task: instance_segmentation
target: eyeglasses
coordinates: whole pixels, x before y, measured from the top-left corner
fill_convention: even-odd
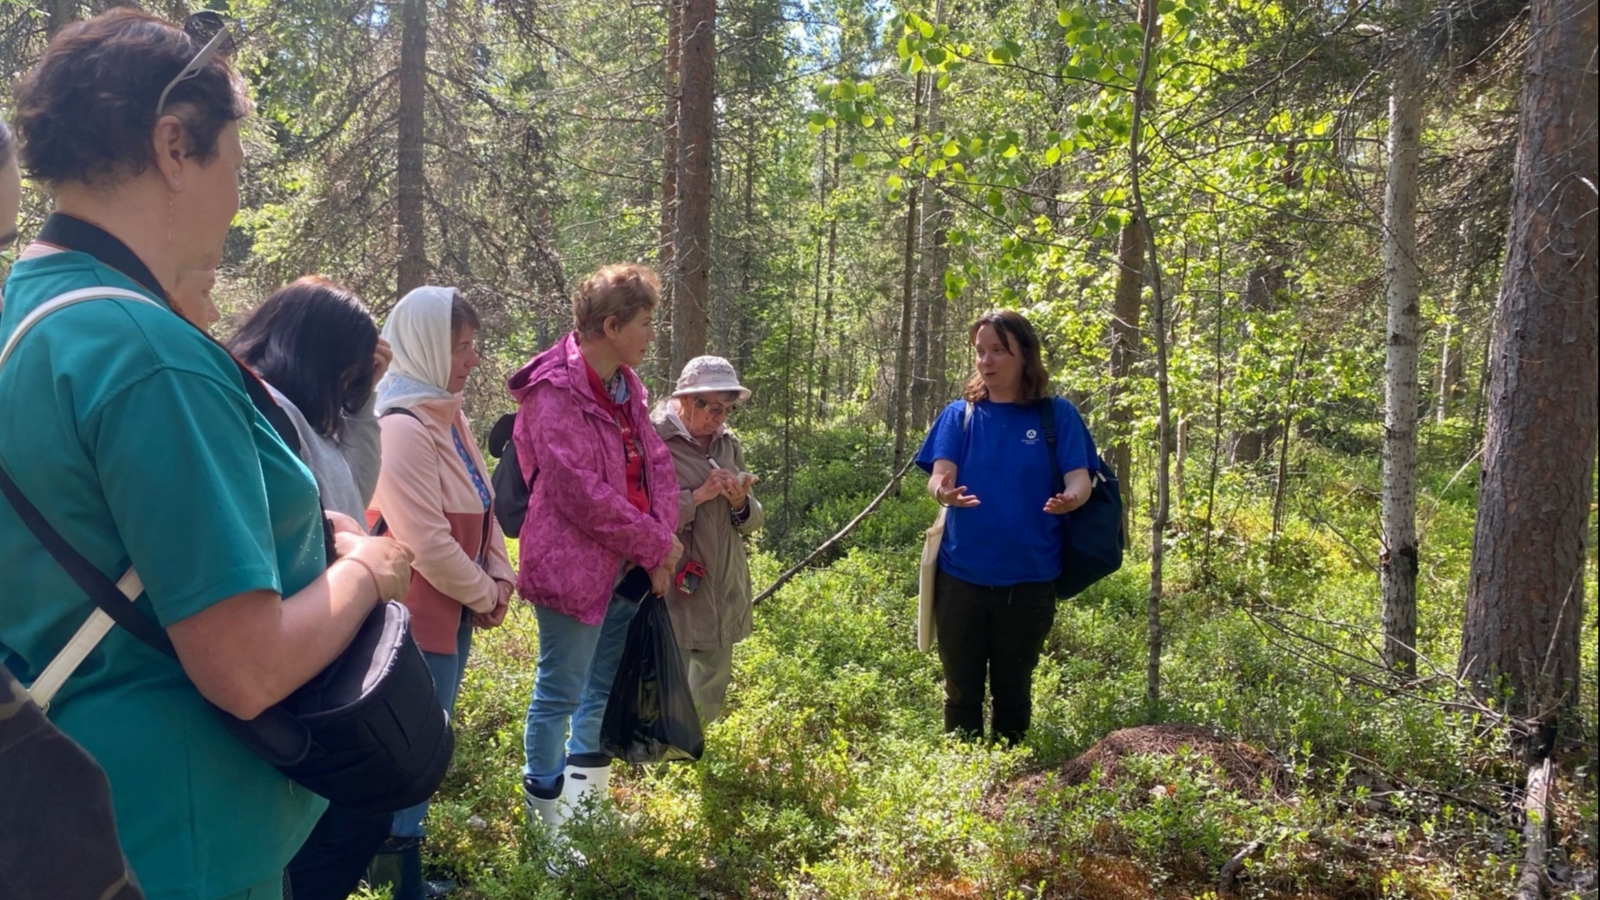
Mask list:
[[[729,416],[739,408],[739,403],[717,404],[711,404],[701,398],[697,397],[693,399],[696,407],[705,410],[714,417],[722,417]]]
[[[157,105],[157,117],[163,116],[169,93],[181,83],[198,76],[218,52],[229,54],[236,50],[236,45],[222,17],[217,12],[206,10],[190,15],[185,21],[184,30],[192,39],[205,42],[201,50],[166,86],[161,93]]]

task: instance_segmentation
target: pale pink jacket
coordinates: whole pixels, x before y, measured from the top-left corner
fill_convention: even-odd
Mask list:
[[[394,413],[381,418],[382,465],[368,516],[371,521],[381,513],[393,537],[409,546],[415,554],[410,587],[404,601],[410,612],[412,633],[422,651],[455,655],[463,606],[475,612],[492,612],[499,595],[498,581],[512,582],[514,578],[499,525],[484,512],[481,497],[455,446],[451,431],[455,427],[487,488],[487,470],[461,409],[460,397],[422,401],[409,406],[417,418]]]
[[[672,456],[649,421],[645,388],[632,370],[623,366],[635,432],[645,451],[650,513],[642,513],[627,500],[624,451],[620,428],[593,393],[574,332],[534,358],[508,380],[508,387],[519,403],[513,436],[524,478],[538,472],[520,534],[518,592],[529,601],[595,626],[602,621],[624,559],[652,570],[665,563],[679,519],[679,494]]]

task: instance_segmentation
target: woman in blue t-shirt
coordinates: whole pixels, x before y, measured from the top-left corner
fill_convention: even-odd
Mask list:
[[[992,695],[991,737],[998,741],[1019,743],[1030,725],[1031,679],[1055,615],[1053,582],[1059,574],[1062,517],[1083,504],[1090,494],[1090,473],[1096,458],[1090,436],[1071,402],[1049,395],[1049,377],[1042,362],[1039,338],[1026,318],[1011,310],[986,313],[969,326],[969,339],[975,352],[975,370],[960,399],[947,406],[933,425],[915,461],[929,474],[928,491],[949,510],[939,554],[934,604],[935,626],[945,678],[944,730],[981,738],[986,679]],[[1052,458],[1038,409],[1045,403],[1054,404],[1057,437]]]

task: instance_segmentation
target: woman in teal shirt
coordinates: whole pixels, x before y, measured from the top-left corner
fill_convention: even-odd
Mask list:
[[[0,373],[0,464],[61,536],[109,578],[135,568],[146,587],[135,608],[165,629],[178,659],[155,652],[114,627],[54,697],[49,716],[102,764],[110,781],[117,827],[130,865],[150,900],[278,899],[282,871],[326,804],[235,741],[206,702],[246,720],[287,696],[340,653],[376,602],[402,594],[409,579],[410,551],[390,540],[340,533],[331,567],[315,481],[247,391],[243,367],[170,308],[168,292],[183,272],[215,268],[238,203],[238,174],[244,158],[237,124],[248,108],[236,76],[218,50],[228,41],[213,13],[211,33],[191,34],[132,9],[120,8],[62,30],[16,92],[22,170],[55,194],[55,212],[12,269],[0,309],[0,342],[10,338],[22,318],[58,294],[103,286],[144,296],[87,301],[50,314],[19,340]],[[95,608],[7,504],[0,504],[0,660],[22,682],[33,682]]]

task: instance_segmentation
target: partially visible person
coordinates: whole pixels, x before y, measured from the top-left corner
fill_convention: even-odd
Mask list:
[[[293,423],[301,443],[300,454],[316,478],[324,507],[363,521],[379,477],[381,448],[374,387],[386,375],[392,354],[365,304],[350,291],[322,277],[306,276],[275,292],[248,318],[228,344],[230,350],[262,377]]]
[[[116,825],[129,865],[151,900],[278,900],[286,865],[326,805],[236,740],[210,706],[248,720],[291,694],[341,653],[374,607],[403,591],[410,577],[410,552],[395,541],[347,534],[335,538],[344,555],[331,561],[315,483],[272,426],[270,398],[226,351],[176,314],[169,302],[180,272],[215,268],[238,204],[243,152],[238,122],[249,109],[239,80],[218,50],[227,36],[214,12],[190,18],[200,37],[131,8],[120,7],[62,29],[15,91],[21,168],[53,193],[55,210],[9,272],[0,319],[0,341],[13,338],[22,319],[62,293],[111,288],[121,293],[53,311],[22,335],[0,373],[0,464],[57,533],[107,579],[136,570],[145,591],[133,606],[169,638],[176,658],[152,650],[121,627],[111,629],[51,700],[50,719],[101,763],[110,783]],[[8,503],[0,505],[0,662],[22,683],[33,683],[96,608]]]
[[[111,900],[143,900],[143,895],[121,851],[111,807],[110,786],[103,770],[81,747],[53,726],[5,666],[0,665],[0,796],[6,799],[0,806],[0,896],[16,900],[57,900],[61,898],[90,897]],[[0,119],[0,250],[9,249],[17,238],[16,224],[22,196],[13,135],[8,125]]]
[[[8,250],[14,245],[18,237],[17,223],[22,200],[20,172],[17,161],[14,136],[8,124],[0,119],[0,251]]]
[[[170,296],[173,308],[187,320],[208,334],[220,318],[220,313],[212,297],[217,278],[216,269],[207,268],[181,272]]]
[[[1020,743],[1031,724],[1031,680],[1055,616],[1054,582],[1059,573],[1062,517],[1088,500],[1091,467],[1097,465],[1092,442],[1075,407],[1065,399],[1051,396],[1039,339],[1028,319],[1009,309],[983,315],[968,328],[976,367],[961,398],[949,404],[936,420],[915,460],[929,474],[928,491],[949,510],[937,563],[933,612],[945,679],[944,730],[968,737],[983,737],[986,684],[993,701],[989,733],[996,742]],[[1041,426],[1039,403],[1053,403],[1058,440],[1053,461]]]
[[[492,515],[493,495],[487,470],[462,407],[462,392],[481,361],[474,342],[481,323],[474,308],[453,288],[427,286],[410,291],[390,313],[382,334],[392,351],[392,362],[378,386],[377,410],[381,417],[382,465],[372,503],[392,534],[416,551],[412,581],[404,600],[411,613],[411,628],[430,669],[442,708],[452,714],[469,654],[473,629],[498,627],[506,615],[515,580],[500,527]],[[427,801],[393,815],[389,836],[374,866],[374,881],[392,886],[394,900],[418,900],[426,895],[419,863],[428,805]]]
[[[259,375],[291,422],[299,439],[299,456],[315,477],[324,510],[349,515],[353,529],[364,529],[365,511],[373,496],[380,469],[379,424],[374,412],[376,383],[385,375],[392,355],[365,304],[355,294],[324,278],[308,275],[277,291],[252,313],[228,344],[229,350]],[[342,900],[354,890],[372,858],[390,832],[390,814],[360,813],[332,804],[287,867],[294,900]],[[214,273],[201,271],[201,283],[214,280]],[[179,302],[180,312],[195,321]]]
[[[670,399],[654,416],[655,429],[672,453],[679,491],[678,537],[684,548],[667,604],[697,710],[705,723],[719,718],[731,679],[734,645],[750,635],[752,626],[751,580],[744,539],[762,527],[765,513],[751,490],[758,477],[746,471],[742,445],[727,425],[730,415],[752,393],[739,383],[734,366],[723,357],[703,356],[690,360],[681,372]]]
[[[637,265],[608,265],[582,283],[573,301],[575,330],[533,358],[507,383],[519,406],[513,438],[524,478],[537,473],[520,536],[519,594],[534,605],[539,635],[539,661],[525,727],[524,798],[532,819],[555,834],[585,794],[605,796],[611,760],[600,748],[600,725],[637,602],[617,596],[616,589],[626,576],[644,577],[655,594],[665,596],[683,547],[676,537],[680,498],[670,453],[649,422],[645,388],[635,372],[655,337],[651,318],[659,297],[659,280],[651,269]]]

